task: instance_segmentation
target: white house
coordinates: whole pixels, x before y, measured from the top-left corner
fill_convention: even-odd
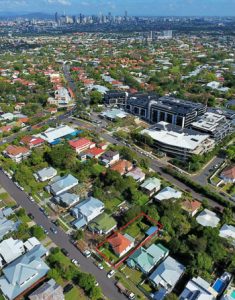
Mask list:
[[[196,220],[199,224],[205,227],[210,227],[214,228],[215,227],[219,224],[220,220],[215,213],[207,209],[205,209],[197,216]]]

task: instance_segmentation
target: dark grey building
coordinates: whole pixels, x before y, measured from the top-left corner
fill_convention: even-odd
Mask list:
[[[151,123],[157,123],[162,121],[166,122],[170,124],[177,125],[183,128],[188,126],[197,119],[197,117],[202,115],[206,112],[207,106],[200,103],[196,103],[189,101],[167,96],[162,97],[152,94],[137,94],[130,96],[127,100],[126,108],[127,112],[131,113],[140,117],[146,120]]]
[[[124,107],[126,103],[127,97],[127,93],[122,91],[114,90],[113,90],[105,93],[104,98],[104,103],[107,105],[116,105],[122,107]]]

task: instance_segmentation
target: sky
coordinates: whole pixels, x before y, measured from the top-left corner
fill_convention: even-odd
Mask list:
[[[102,13],[105,14],[110,12],[114,15],[124,15],[125,9],[129,15],[150,16],[235,16],[235,0],[0,0],[0,12],[37,12],[54,13],[56,12],[77,15],[80,13],[87,14],[98,14]]]

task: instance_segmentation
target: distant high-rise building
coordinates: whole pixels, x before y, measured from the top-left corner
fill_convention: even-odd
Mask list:
[[[125,20],[127,20],[128,16],[128,12],[126,10],[125,12]]]
[[[57,12],[55,14],[55,21],[58,25],[59,21],[59,16]]]
[[[172,30],[164,30],[163,33],[164,38],[171,39],[173,37]]]

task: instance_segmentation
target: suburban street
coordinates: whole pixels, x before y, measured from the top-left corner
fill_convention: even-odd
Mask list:
[[[223,208],[223,206],[212,200],[203,195],[196,192],[192,189],[186,185],[169,174],[163,171],[162,168],[166,166],[166,165],[162,163],[158,160],[148,157],[150,161],[150,166],[154,171],[159,173],[166,180],[170,182],[180,189],[181,190],[185,192],[188,192],[192,194],[192,197],[197,200],[202,201],[205,199],[207,199],[209,203],[212,207],[218,207]],[[101,132],[101,128],[94,127],[91,123],[90,127],[94,129],[101,137],[109,142],[109,143],[118,145],[125,146],[125,145],[122,141],[118,140],[114,137],[107,133],[103,132]],[[83,121],[76,119],[72,118],[74,119],[69,119],[72,123],[78,126],[82,126],[84,125]],[[144,154],[140,153],[136,147],[132,147],[132,151],[133,149],[140,157],[145,158],[147,157]],[[212,163],[216,164],[216,161]],[[209,166],[210,169],[213,166]],[[228,201],[230,201],[231,202],[232,201],[228,199]]]
[[[85,258],[80,252],[69,240],[69,236],[59,228],[57,226],[56,228],[58,232],[57,234],[53,234],[50,228],[56,226],[39,210],[39,206],[35,203],[31,202],[28,198],[25,192],[21,191],[14,183],[12,180],[10,180],[0,169],[0,185],[14,198],[17,203],[25,209],[27,213],[31,213],[34,217],[34,221],[39,225],[43,226],[49,232],[49,236],[56,245],[61,248],[65,248],[68,252],[71,259],[75,259],[79,261],[82,271],[91,273],[95,276],[97,281],[101,287],[105,296],[109,299],[118,300],[126,299],[126,297],[119,293],[115,285],[115,280],[107,278],[105,270],[101,270],[96,267],[91,258]]]
[[[196,181],[202,185],[207,185],[208,183],[208,179],[215,171],[218,167],[218,166],[222,165],[222,164],[225,160],[225,158],[224,157],[220,157],[216,156],[199,174],[191,176],[196,180]]]

